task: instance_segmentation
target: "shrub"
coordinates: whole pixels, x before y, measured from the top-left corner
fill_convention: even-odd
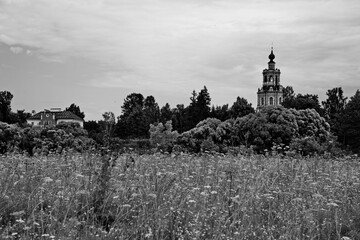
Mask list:
[[[318,152],[323,152],[327,145],[332,139],[330,132],[329,124],[316,111],[312,109],[301,110],[289,109],[279,106],[275,107],[269,107],[259,112],[235,119],[230,119],[223,122],[217,119],[209,118],[198,123],[195,128],[181,134],[178,139],[179,144],[193,152],[199,152],[203,148],[224,152],[227,151],[228,147],[233,147],[242,145],[249,149],[251,145],[253,150],[259,153],[270,150],[275,146],[289,146],[294,141],[292,150],[297,149],[302,145],[309,147],[309,153]]]
[[[187,148],[191,151],[196,152],[200,152],[203,146],[207,149],[211,146],[220,145],[222,141],[221,135],[222,131],[217,131],[217,127],[221,124],[221,121],[215,118],[208,118],[196,124],[196,127],[186,132],[182,133],[179,137],[177,142],[181,145]],[[218,151],[218,146],[217,149],[213,149]]]
[[[168,152],[172,152],[172,148],[174,147],[174,144],[178,136],[179,135],[177,131],[172,131],[172,121],[170,120],[165,123],[165,125],[161,124],[163,123],[159,123],[156,125],[150,124],[150,131],[149,129],[150,135],[150,142],[151,146],[157,148],[155,149],[163,151]]]

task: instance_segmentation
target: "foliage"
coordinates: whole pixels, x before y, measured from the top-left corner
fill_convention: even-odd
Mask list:
[[[270,149],[274,144],[279,144],[281,143],[286,145],[290,144],[292,138],[297,136],[299,131],[296,118],[291,110],[281,107],[267,107],[262,111],[254,114],[250,114],[242,118],[237,118],[234,123],[236,130],[236,136],[238,137],[239,145],[244,145],[248,147],[254,145],[256,151],[261,152],[266,149]]]
[[[115,122],[115,116],[113,112],[105,112],[103,115],[103,119],[102,123],[104,124],[103,128],[104,130],[104,134],[103,139],[104,137],[103,144],[106,146],[110,145],[109,144],[110,139],[113,137]]]
[[[264,157],[260,156],[240,157],[204,154],[200,156],[188,155],[145,155],[125,154],[117,156],[111,153],[88,152],[80,153],[71,152],[35,157],[16,155],[3,157],[0,163],[0,239],[183,239],[360,239],[360,193],[358,187],[360,183],[360,162],[358,158],[325,159],[321,157],[293,158]],[[134,161],[132,165],[127,164],[129,159]]]
[[[164,124],[168,121],[172,119],[172,112],[169,104],[167,102],[160,110],[160,122],[162,122]]]
[[[116,129],[116,136],[122,138],[144,138],[148,137],[148,133],[151,122],[152,123],[158,122],[160,118],[160,111],[158,105],[155,100],[153,96],[148,96],[145,100],[141,93],[132,93],[125,98],[122,108],[122,114],[118,117],[118,121]]]
[[[10,115],[11,111],[11,103],[13,96],[9,91],[0,91],[0,121],[4,122],[8,122],[9,120]]]
[[[17,112],[10,112],[9,116],[8,123],[13,124],[17,124],[21,127],[26,127],[27,125],[27,117],[28,119],[31,115],[32,114],[24,111],[26,110],[17,110]]]
[[[2,122],[0,122],[0,154],[3,154],[14,149],[14,147],[18,145],[21,138],[20,132],[18,127],[16,125],[12,125]]]
[[[141,154],[143,154],[151,151],[151,144],[149,139],[121,139],[116,137],[110,139],[109,149],[113,150],[114,151],[118,151],[123,153],[131,151],[131,152],[135,152]]]
[[[324,116],[324,112],[320,105],[318,98],[318,95],[308,94],[303,95],[299,93],[295,96],[293,88],[291,86],[287,86],[283,91],[284,97],[282,104],[285,108],[293,108],[297,110],[314,109],[322,116]]]
[[[251,148],[258,152],[263,152],[270,149],[276,145],[289,146],[294,139],[300,139],[309,137],[315,141],[319,145],[327,144],[331,140],[331,136],[329,132],[329,124],[313,109],[300,110],[288,109],[280,106],[263,108],[262,112],[252,113],[240,118],[230,119],[223,122],[217,119],[209,118],[201,122],[194,128],[181,134],[178,139],[178,143],[192,151],[197,152],[201,151],[203,142],[209,148],[213,151],[217,151],[226,152],[229,147],[239,146],[243,145],[247,148]],[[317,150],[321,152],[322,147]]]
[[[50,152],[60,152],[64,149],[74,149],[81,152],[89,148],[94,145],[94,141],[87,136],[87,132],[76,123],[62,123],[58,125],[45,128],[41,128],[31,127],[21,128],[15,125],[12,125],[0,122],[0,153],[4,154],[11,152],[26,152],[31,155],[35,153],[47,154]]]
[[[249,102],[244,98],[237,97],[237,99],[232,106],[230,110],[230,114],[232,118],[242,117],[255,112],[254,108],[251,105],[251,103],[247,103]]]
[[[85,118],[85,116],[84,112],[81,112],[80,107],[76,105],[73,103],[68,107],[70,108],[66,108],[65,111],[69,111],[73,113],[79,117],[83,119]]]
[[[172,149],[176,140],[178,136],[178,132],[176,131],[172,131],[172,124],[171,120],[167,121],[165,125],[161,123],[159,123],[156,125],[151,124],[150,127],[150,142],[152,146],[157,148],[159,150],[166,152],[172,152]]]
[[[341,118],[341,132],[343,136],[343,143],[348,146],[352,151],[356,153],[360,153],[360,91],[358,90],[357,90],[354,96],[351,97],[349,101],[346,105],[343,114]]]
[[[230,111],[228,105],[229,104],[226,104],[222,106],[212,106],[209,116],[211,118],[216,118],[222,121],[224,121],[230,118]]]
[[[105,131],[104,126],[105,128],[106,124],[104,121],[85,121],[84,124],[84,129],[87,130],[88,134],[89,137],[96,141],[97,144],[103,145],[104,141]]]
[[[195,128],[181,134],[178,139],[178,143],[183,146],[187,148],[191,151],[197,152],[202,151],[216,151],[220,148],[214,144],[216,143],[220,143],[221,139],[217,131],[217,128],[221,122],[220,120],[213,118],[207,118],[197,124]],[[214,147],[213,149],[209,149],[209,146]]]

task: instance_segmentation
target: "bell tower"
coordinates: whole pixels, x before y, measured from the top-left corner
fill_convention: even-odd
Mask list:
[[[275,68],[275,61],[274,63],[275,56],[273,52],[273,46],[271,52],[269,56],[268,69],[264,69],[262,73],[263,75],[263,82],[262,87],[258,89],[257,96],[257,110],[261,110],[263,108],[267,106],[277,106],[281,104],[283,100],[283,88],[280,84],[280,75],[281,73],[279,69]]]

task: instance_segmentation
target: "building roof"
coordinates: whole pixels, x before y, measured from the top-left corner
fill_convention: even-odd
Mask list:
[[[55,118],[56,120],[63,119],[69,119],[73,120],[84,121],[84,120],[75,114],[69,111],[49,111],[49,113],[55,113]],[[28,118],[28,120],[40,120],[41,118],[41,114],[46,112],[43,111],[38,113]]]

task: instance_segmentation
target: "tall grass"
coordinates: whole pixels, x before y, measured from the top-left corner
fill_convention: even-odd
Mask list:
[[[134,163],[129,162],[129,155],[115,156],[93,152],[82,154],[69,152],[64,154],[32,157],[17,155],[4,156],[0,158],[0,238],[6,239],[341,239],[344,235],[354,239],[360,239],[360,166],[359,159],[324,159],[319,157],[298,159],[259,156],[243,157],[216,155],[133,155]]]

